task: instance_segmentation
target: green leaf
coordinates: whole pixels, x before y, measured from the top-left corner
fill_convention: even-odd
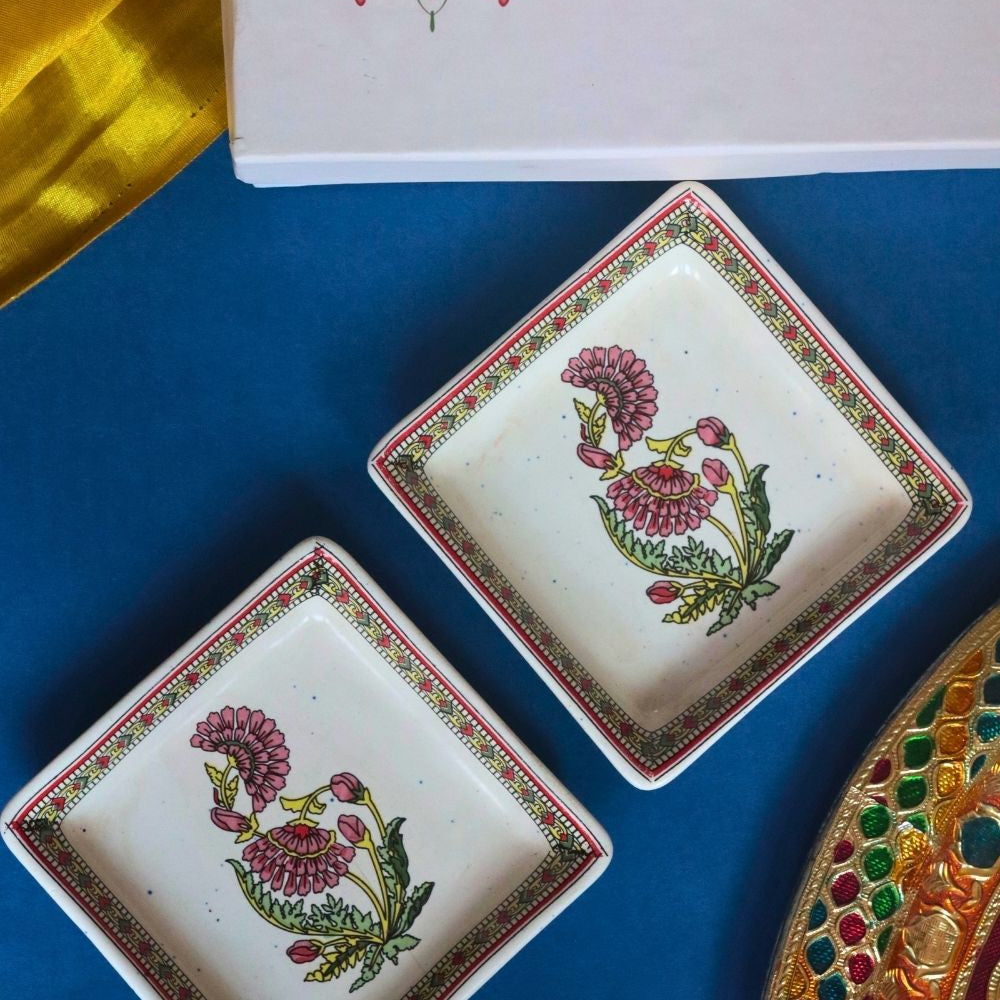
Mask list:
[[[684,575],[701,575],[706,573],[731,579],[735,582],[740,582],[739,573],[731,558],[722,554],[714,549],[710,549],[700,540],[690,536],[683,547],[674,546],[669,555],[662,559],[662,572]]]
[[[746,492],[740,492],[739,496],[744,514],[752,534],[755,527],[763,537],[771,531],[771,525],[769,517],[770,508],[763,476],[769,466],[761,464],[751,469],[748,475]]]
[[[378,846],[376,850],[382,872],[384,876],[392,905],[403,898],[406,888],[409,884],[408,859],[399,829],[406,818],[398,817],[391,820],[387,825],[383,844]]]
[[[217,788],[221,788],[223,774],[222,770],[207,762],[204,762],[204,767],[213,785]]]
[[[354,992],[373,980],[377,976],[383,965],[385,958],[382,945],[372,944],[366,949],[361,975],[351,984],[349,992]]]
[[[773,535],[764,547],[760,560],[760,564],[755,576],[763,578],[769,575],[788,547],[794,534],[793,529],[786,529]]]
[[[296,934],[311,934],[310,922],[303,911],[303,903],[301,899],[294,902],[280,899],[269,892],[264,885],[253,876],[252,872],[235,859],[226,859],[235,871],[240,887],[249,903],[259,915],[273,925]]]
[[[706,614],[714,610],[722,601],[728,588],[710,582],[697,584],[691,589],[687,590],[682,598],[682,603],[678,609],[664,617],[663,621],[678,624],[688,624],[697,620]]]
[[[338,977],[356,965],[371,946],[363,942],[346,942],[337,947],[332,953],[328,950],[324,954],[324,960],[322,964],[305,976],[305,981],[320,982],[328,982]]]
[[[738,617],[744,602],[743,596],[739,590],[731,590],[726,595],[718,618],[709,628],[706,634],[711,635],[733,623]]]
[[[429,898],[434,887],[434,882],[425,882],[415,887],[405,899],[398,918],[391,931],[392,935],[398,935],[408,930],[413,924]]]
[[[420,939],[408,934],[405,934],[391,938],[383,945],[384,956],[395,964],[398,964],[397,956],[401,952],[415,948],[420,943]]]
[[[328,893],[325,902],[313,904],[307,918],[308,934],[333,935],[346,932],[357,932],[367,934],[377,933],[375,918],[358,907],[335,897]]]
[[[591,408],[581,401],[574,398],[574,406],[579,417],[584,424],[589,424],[591,417]]]
[[[603,497],[595,495],[591,498],[597,503],[606,532],[619,550],[641,568],[658,575],[662,575],[665,555],[665,544],[662,540],[656,543],[642,539],[632,532]]]
[[[765,580],[750,584],[742,590],[742,597],[751,608],[755,609],[757,600],[775,593],[779,589],[778,585]]]

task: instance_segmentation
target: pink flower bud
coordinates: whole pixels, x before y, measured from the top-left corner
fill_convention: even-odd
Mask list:
[[[609,453],[603,449],[586,444],[579,444],[577,450],[578,456],[583,463],[594,468],[605,470],[611,467],[614,462],[614,457]]]
[[[222,808],[213,808],[210,813],[212,822],[221,829],[234,833],[242,833],[250,830],[250,824],[247,817],[237,812]]]
[[[321,953],[321,948],[318,943],[310,940],[302,939],[292,944],[285,952],[291,960],[298,964],[305,964],[313,961],[319,957]]]
[[[358,817],[354,815],[341,815],[338,819],[338,828],[343,836],[351,843],[356,844],[363,840],[368,834],[367,828],[363,821]]]
[[[728,444],[731,436],[729,431],[725,424],[717,417],[701,418],[696,424],[697,435],[704,444],[713,447],[723,447]]]
[[[719,459],[710,458],[703,461],[702,466],[702,473],[705,479],[713,486],[718,488],[726,486],[731,481],[731,473],[727,466]]]
[[[672,583],[665,581],[659,581],[651,586],[646,590],[646,594],[653,603],[658,604],[668,604],[677,600],[680,596],[680,590]]]
[[[361,800],[366,790],[360,780],[353,774],[349,772],[342,772],[331,777],[330,782],[331,792],[339,801],[353,803]]]

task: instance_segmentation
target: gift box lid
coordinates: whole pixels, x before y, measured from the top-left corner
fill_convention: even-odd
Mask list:
[[[914,0],[905,7],[859,0],[797,5],[768,0],[752,5],[726,0],[700,5],[661,0],[229,0],[226,21],[231,140],[237,176],[258,185],[401,180],[599,179],[746,176],[840,170],[1000,166],[1000,12],[989,0],[959,0],[947,5]]]

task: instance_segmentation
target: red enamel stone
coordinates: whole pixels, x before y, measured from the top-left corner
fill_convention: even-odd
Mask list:
[[[887,758],[881,758],[874,766],[870,779],[870,784],[881,784],[890,776],[892,768],[891,761]]]
[[[874,967],[874,963],[870,956],[861,952],[850,957],[848,961],[848,972],[852,982],[859,984],[864,982],[869,978],[873,971]]]
[[[864,921],[858,913],[851,913],[843,917],[839,925],[839,929],[840,935],[845,944],[851,945],[856,944],[864,938],[866,931],[866,926]]]
[[[850,840],[844,839],[835,846],[833,852],[833,859],[835,863],[842,863],[851,857],[854,851],[854,846]]]
[[[835,879],[831,886],[831,895],[835,903],[839,906],[846,905],[856,898],[860,890],[859,880],[853,872],[848,871],[843,873]]]

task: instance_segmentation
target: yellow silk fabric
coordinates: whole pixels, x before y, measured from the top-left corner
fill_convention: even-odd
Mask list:
[[[219,0],[0,0],[0,306],[37,282],[148,197],[220,134],[227,125]]]

